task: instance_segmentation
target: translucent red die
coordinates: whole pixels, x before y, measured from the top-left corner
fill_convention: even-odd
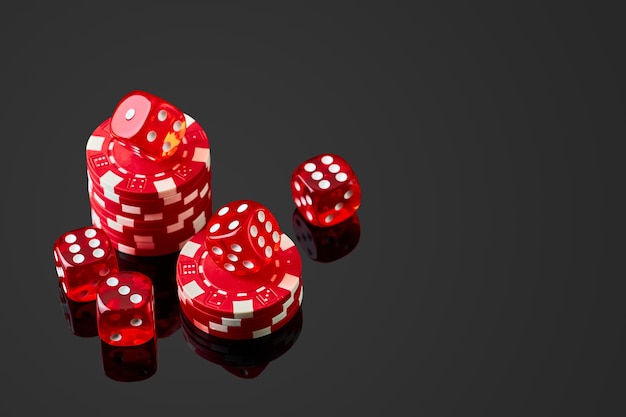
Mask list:
[[[121,144],[129,147],[137,154],[152,160],[159,161],[169,157],[175,153],[186,132],[186,118],[183,112],[175,106],[163,99],[145,91],[135,90],[123,97],[114,110],[110,123],[111,135],[118,140]]]
[[[114,346],[136,346],[146,343],[155,337],[154,289],[151,279],[142,273],[134,271],[122,271],[109,277],[100,284],[97,294],[96,305],[98,333],[102,341]]]
[[[361,203],[361,188],[355,173],[345,159],[336,154],[324,153],[303,161],[294,171],[291,178],[291,191],[293,200],[298,210],[307,221],[314,226],[325,227],[333,226],[347,219],[357,211]]]
[[[53,254],[55,262],[56,271],[60,281],[61,288],[70,300],[80,302],[95,301],[97,290],[101,281],[110,275],[117,273],[119,269],[115,252],[108,236],[104,230],[93,227],[83,227],[62,234],[55,242],[53,246]]]
[[[227,204],[218,209],[206,224],[205,240],[210,255],[216,264],[225,270],[239,276],[256,273],[271,261],[280,246],[281,232],[277,220],[267,208],[258,202],[250,200],[238,200]]]

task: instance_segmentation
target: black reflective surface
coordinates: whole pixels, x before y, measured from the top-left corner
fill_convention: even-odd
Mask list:
[[[0,416],[61,414],[65,416],[213,415],[532,416],[609,416],[625,414],[622,377],[625,369],[621,206],[624,110],[623,20],[616,3],[398,2],[124,2],[113,0],[95,6],[65,2],[23,2],[0,10],[0,124],[3,134],[1,173],[3,294],[0,304],[1,350],[0,373],[7,384],[0,392]],[[213,206],[240,199],[254,199],[268,207],[302,252],[304,294],[302,327],[290,347],[249,359],[237,349],[235,361],[215,363],[190,350],[172,293],[172,263],[153,269],[159,277],[156,361],[150,361],[152,350],[106,353],[94,333],[92,307],[60,301],[51,244],[62,232],[90,224],[84,147],[90,134],[113,110],[121,97],[132,89],[143,89],[172,101],[205,128],[211,144]],[[359,177],[363,195],[357,231],[320,237],[326,245],[306,246],[318,235],[295,230],[289,178],[299,162],[326,151],[345,157]],[[311,251],[335,245],[340,252]],[[130,268],[153,268],[127,260]]]

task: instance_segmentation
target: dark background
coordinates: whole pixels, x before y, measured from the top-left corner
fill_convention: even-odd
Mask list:
[[[250,2],[110,2],[89,6],[64,2],[24,2],[0,9],[0,88],[2,139],[2,254],[4,277],[0,371],[6,387],[0,391],[0,414],[8,416],[50,412],[61,415],[238,415],[486,415],[499,416],[624,415],[624,289],[622,217],[623,154],[616,144],[624,139],[623,18],[616,8],[575,1],[562,6],[463,2]],[[241,379],[192,353],[179,332],[158,341],[158,371],[146,381],[119,383],[104,376],[98,339],[72,335],[59,301],[51,246],[64,231],[90,224],[84,154],[87,137],[110,114],[120,98],[131,89],[145,89],[177,105],[205,128],[212,147],[214,208],[235,199],[250,198],[265,204],[292,238],[289,180],[292,170],[305,158],[324,152],[339,153],[351,163],[362,185],[361,240],[352,253],[330,264],[317,263],[303,255],[303,329],[294,346],[253,379]]]

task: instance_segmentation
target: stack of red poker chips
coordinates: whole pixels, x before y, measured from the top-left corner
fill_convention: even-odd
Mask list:
[[[206,247],[205,229],[197,234],[184,245],[178,257],[176,276],[181,312],[194,327],[207,334],[232,340],[256,339],[272,334],[287,324],[296,314],[302,304],[303,296],[302,267],[300,255],[292,240],[285,234],[281,233],[280,248],[271,262],[257,273],[245,276],[235,276],[214,263]]]
[[[174,154],[166,159],[155,161],[143,157],[117,141],[111,134],[109,118],[97,127],[87,142],[86,149],[88,188],[93,225],[106,231],[115,249],[124,254],[139,256],[162,256],[180,251],[190,238],[202,230],[212,214],[210,147],[206,133],[194,119],[185,114],[187,129],[183,140]]]

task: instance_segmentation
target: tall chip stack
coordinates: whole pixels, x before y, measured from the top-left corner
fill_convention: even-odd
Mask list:
[[[118,252],[129,255],[150,257],[170,254],[180,251],[190,239],[204,228],[212,213],[211,172],[209,139],[203,129],[191,116],[181,112],[178,121],[169,124],[169,131],[158,124],[168,122],[172,112],[177,111],[169,103],[143,92],[134,92],[122,100],[116,111],[123,105],[136,107],[125,109],[122,121],[136,124],[125,130],[116,128],[127,136],[122,138],[111,126],[115,124],[116,112],[98,126],[89,138],[86,145],[86,159],[89,197],[92,223],[107,233],[114,247]],[[157,156],[150,147],[156,140],[159,149],[164,149],[163,155]],[[176,140],[176,132],[181,134]]]

